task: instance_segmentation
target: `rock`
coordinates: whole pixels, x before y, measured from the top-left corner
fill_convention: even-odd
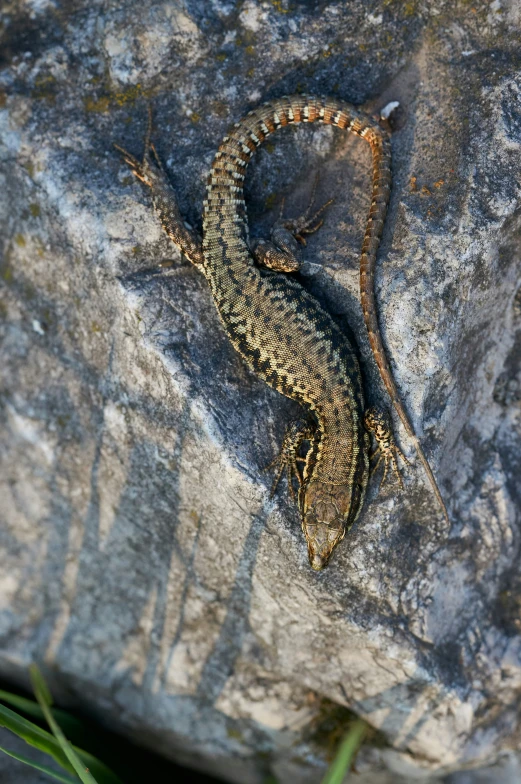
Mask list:
[[[367,781],[484,781],[466,770],[496,763],[494,781],[519,762],[508,753],[519,745],[518,694],[521,687],[521,580],[520,573],[521,363],[520,212],[521,119],[518,3],[512,2],[438,3],[347,3],[233,2],[107,3],[13,3],[1,11],[4,39],[0,80],[2,268],[1,611],[1,675],[22,683],[31,659],[44,664],[53,690],[64,705],[81,705],[101,721],[167,756],[243,784],[261,782],[268,773],[297,784],[317,781],[353,710],[377,730],[380,741],[364,748],[357,764]],[[154,138],[189,222],[199,227],[205,178],[214,153],[229,124],[262,100],[299,90],[336,95],[373,111],[398,100],[393,137],[393,196],[378,263],[377,296],[382,327],[398,386],[449,506],[452,526],[446,526],[405,433],[397,426],[397,436],[412,462],[404,494],[375,480],[357,524],[324,574],[310,571],[296,510],[283,492],[269,498],[270,476],[262,470],[278,450],[286,423],[299,409],[253,377],[223,335],[205,280],[164,237],[147,195],[111,146],[115,142],[141,154],[149,102],[154,112]],[[320,173],[318,200],[336,197],[321,231],[309,239],[302,281],[359,341],[371,403],[387,404],[364,334],[358,299],[357,266],[369,196],[370,157],[362,142],[324,127],[300,127],[282,132],[260,150],[250,170],[247,193],[253,235],[266,235],[284,196],[291,215],[307,202],[316,172]]]

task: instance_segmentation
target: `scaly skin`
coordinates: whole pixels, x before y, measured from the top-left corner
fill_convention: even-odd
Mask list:
[[[386,424],[368,415],[364,426],[364,402],[360,370],[354,347],[320,305],[293,278],[272,271],[294,271],[299,265],[296,238],[315,230],[309,220],[279,222],[273,234],[274,243],[259,243],[255,249],[250,246],[243,186],[247,165],[256,148],[275,130],[288,124],[316,121],[346,129],[369,142],[373,155],[373,183],[372,202],[363,245],[361,270],[362,300],[374,353],[387,388],[391,375],[383,349],[374,311],[373,284],[375,256],[383,227],[390,189],[390,145],[387,133],[376,121],[340,100],[307,96],[289,96],[270,102],[249,113],[224,139],[216,155],[208,180],[204,209],[202,241],[183,224],[175,199],[164,175],[147,154],[141,163],[122,150],[137,177],[151,187],[155,206],[166,232],[206,277],[227,335],[250,368],[273,388],[304,406],[313,415],[314,431],[292,432],[291,443],[285,441],[280,466],[294,470],[300,484],[298,501],[311,567],[320,571],[328,562],[332,553],[356,519],[362,507],[369,476],[369,437],[366,427],[375,433],[386,465],[400,453]],[[301,478],[296,468],[299,446],[309,440]],[[391,396],[396,406],[397,394]]]

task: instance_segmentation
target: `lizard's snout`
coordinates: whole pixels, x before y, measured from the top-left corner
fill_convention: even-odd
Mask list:
[[[322,555],[318,553],[313,554],[309,553],[309,560],[312,570],[319,571],[325,568],[329,560],[329,556]]]

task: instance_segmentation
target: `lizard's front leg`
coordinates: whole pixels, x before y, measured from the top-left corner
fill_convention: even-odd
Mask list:
[[[301,266],[300,245],[306,245],[305,236],[315,232],[322,226],[324,220],[317,220],[325,209],[332,203],[332,199],[327,202],[311,216],[311,211],[314,203],[318,178],[314,185],[310,202],[305,212],[297,218],[285,220],[282,216],[284,201],[282,203],[279,218],[274,225],[271,232],[271,241],[257,240],[252,247],[252,253],[258,265],[280,272],[297,272]]]
[[[151,190],[154,207],[166,233],[183,254],[195,265],[201,265],[204,261],[201,238],[184,220],[179,210],[175,193],[161,164],[154,146],[150,141],[151,125],[151,111],[149,115],[143,157],[141,161],[118,145],[114,145],[118,151],[122,153],[124,161],[128,164],[135,176]]]
[[[394,474],[397,478],[401,488],[403,489],[403,482],[398,465],[398,456],[408,465],[411,465],[396,443],[391,427],[389,419],[384,413],[374,408],[370,408],[365,411],[364,423],[367,430],[374,435],[376,442],[376,448],[371,458],[378,455],[378,459],[371,472],[375,472],[381,461],[384,460],[384,472],[380,485],[380,489],[385,482],[388,472],[389,466],[391,466]]]

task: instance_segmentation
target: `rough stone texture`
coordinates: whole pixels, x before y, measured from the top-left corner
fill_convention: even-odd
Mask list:
[[[518,2],[330,2],[189,0],[174,2],[12,0],[0,9],[3,42],[0,47],[2,424],[0,672],[21,683],[31,659],[46,664],[51,684],[64,703],[86,705],[95,716],[164,754],[243,784],[262,782],[267,772],[297,784],[316,782],[347,715],[334,704],[348,706],[379,730],[378,741],[361,751],[358,780],[373,784],[422,780],[467,784],[488,781],[487,774],[453,772],[488,765],[494,782],[518,780],[519,708],[521,681],[520,469],[521,465],[521,212],[520,208],[521,124],[520,8]],[[206,171],[226,126],[259,101],[297,90],[336,95],[372,110],[400,100],[393,138],[394,180],[391,210],[380,255],[377,292],[382,327],[400,390],[448,500],[452,523],[447,529],[402,429],[397,433],[413,461],[403,494],[374,482],[360,520],[324,574],[310,571],[296,511],[283,494],[270,501],[264,465],[272,458],[295,406],[254,378],[234,353],[221,330],[205,281],[164,238],[148,198],[111,148],[114,141],[140,152],[148,100],[153,104],[157,143],[189,221],[199,224]],[[357,289],[357,263],[369,195],[370,158],[362,142],[325,128],[303,127],[282,132],[261,150],[250,170],[247,193],[253,234],[266,234],[284,194],[290,213],[306,202],[316,172],[321,172],[318,199],[336,196],[322,230],[309,241],[302,281],[359,340],[371,402],[386,402],[363,332]]]

